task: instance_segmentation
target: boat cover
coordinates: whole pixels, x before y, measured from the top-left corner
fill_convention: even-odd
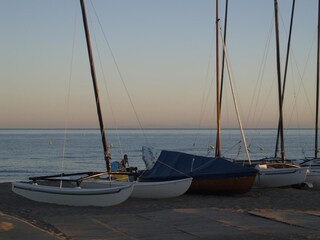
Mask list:
[[[193,177],[194,180],[199,179],[205,179],[212,178],[221,179],[238,177],[251,176],[256,176],[257,170],[251,167],[247,167],[230,161],[224,158],[218,157],[210,157],[198,156],[190,154],[180,152],[163,150],[154,165],[151,169],[144,172],[140,179],[143,181],[157,181],[172,180],[179,179],[187,177]]]

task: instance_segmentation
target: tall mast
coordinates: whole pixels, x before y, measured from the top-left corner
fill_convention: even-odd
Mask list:
[[[109,173],[110,169],[110,165],[109,163],[110,159],[110,156],[109,149],[108,149],[106,137],[104,129],[104,125],[101,110],[99,97],[99,93],[96,79],[96,75],[95,71],[93,55],[91,45],[90,37],[87,20],[85,7],[84,0],[80,0],[80,3],[82,12],[83,22],[85,33],[87,45],[88,54],[89,56],[90,66],[92,79],[94,91],[96,103],[97,111],[99,122],[100,130],[103,146],[104,151],[104,155],[106,163],[107,170]]]
[[[283,119],[282,100],[282,93],[281,78],[280,59],[280,51],[279,36],[278,17],[278,1],[276,0],[274,0],[275,16],[275,20],[276,40],[276,54],[277,66],[278,86],[278,90],[279,110],[279,115],[280,127],[281,147],[281,158],[283,162],[285,159],[284,143],[283,124]]]
[[[216,0],[216,91],[217,111],[217,128],[216,147],[215,156],[217,157],[221,157],[221,139],[220,141],[221,129],[220,122],[221,114],[220,107],[221,109],[220,102],[220,86],[219,61],[219,15],[218,6],[219,8],[218,0]]]
[[[220,110],[221,112],[222,99],[223,87],[224,79],[224,75],[225,57],[225,51],[223,51],[222,54],[222,58],[221,75],[221,79],[220,96]],[[228,11],[228,0],[226,0],[225,10],[224,25],[224,32],[223,43],[223,47],[226,44],[227,30]]]
[[[319,0],[318,5],[318,32],[317,49],[317,80],[316,97],[316,115],[315,132],[315,158],[317,158],[318,148],[318,124],[319,106],[319,54],[320,36],[320,0]]]
[[[282,97],[281,101],[283,105],[285,89],[287,76],[287,72],[289,56],[290,51],[291,39],[292,32],[293,20],[295,5],[295,0],[293,0],[292,7],[291,17],[289,34],[287,48],[286,63],[285,68],[283,85],[282,90]],[[277,157],[279,141],[280,129],[280,120],[278,123],[277,139],[276,142],[275,154],[275,158]]]

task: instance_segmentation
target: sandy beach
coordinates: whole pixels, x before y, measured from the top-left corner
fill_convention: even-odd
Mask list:
[[[246,194],[233,196],[184,195],[178,198],[161,200],[130,199],[122,204],[111,207],[72,207],[34,202],[12,193],[10,183],[1,183],[0,188],[1,199],[0,210],[0,239],[249,239],[320,239],[320,191],[309,189],[297,189],[293,188],[277,189],[254,190]]]

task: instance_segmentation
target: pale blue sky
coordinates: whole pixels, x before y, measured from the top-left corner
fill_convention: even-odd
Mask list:
[[[214,113],[215,109],[215,88],[209,89],[215,71],[214,50],[210,48],[214,41],[215,0],[119,0],[91,0],[107,37],[136,110],[143,127],[182,127],[210,127],[215,127]],[[0,128],[48,128],[55,127],[64,128],[68,121],[68,127],[98,127],[95,107],[79,4],[79,0],[0,0],[0,116]],[[275,127],[278,113],[277,109],[274,35],[273,12],[273,0],[229,0],[228,47],[233,74],[241,107],[242,118],[246,127]],[[289,68],[285,112],[285,126],[290,127],[313,127],[316,55],[317,0],[297,0],[292,42],[293,57]],[[109,101],[107,95],[94,39],[95,57],[105,118],[107,127],[138,127],[138,123],[109,52],[90,2],[86,1],[86,7],[92,23],[90,27],[92,39],[95,35],[111,100]],[[282,58],[285,52],[292,0],[279,0]],[[229,86],[226,83],[222,127],[237,127]],[[271,38],[266,66],[260,88],[256,86],[265,47],[269,36]],[[70,96],[68,105],[67,100],[74,30],[75,34]],[[211,92],[204,113],[201,118],[201,107],[204,103],[203,98],[208,88]],[[224,12],[224,1],[220,1],[221,19]],[[302,86],[295,60],[303,77]],[[259,99],[253,97],[255,88],[259,95]],[[272,35],[268,35],[271,27]]]

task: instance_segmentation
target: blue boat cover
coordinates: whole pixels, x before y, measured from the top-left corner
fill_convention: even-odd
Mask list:
[[[145,171],[140,178],[141,180],[150,181],[159,181],[172,180],[179,179],[187,177],[192,177],[196,180],[197,179],[206,179],[210,178],[221,179],[237,177],[252,176],[256,176],[257,170],[252,167],[247,167],[230,161],[220,157],[217,158],[211,157],[198,156],[190,154],[179,152],[171,151],[167,151],[163,150],[160,155],[153,167],[149,170]]]

